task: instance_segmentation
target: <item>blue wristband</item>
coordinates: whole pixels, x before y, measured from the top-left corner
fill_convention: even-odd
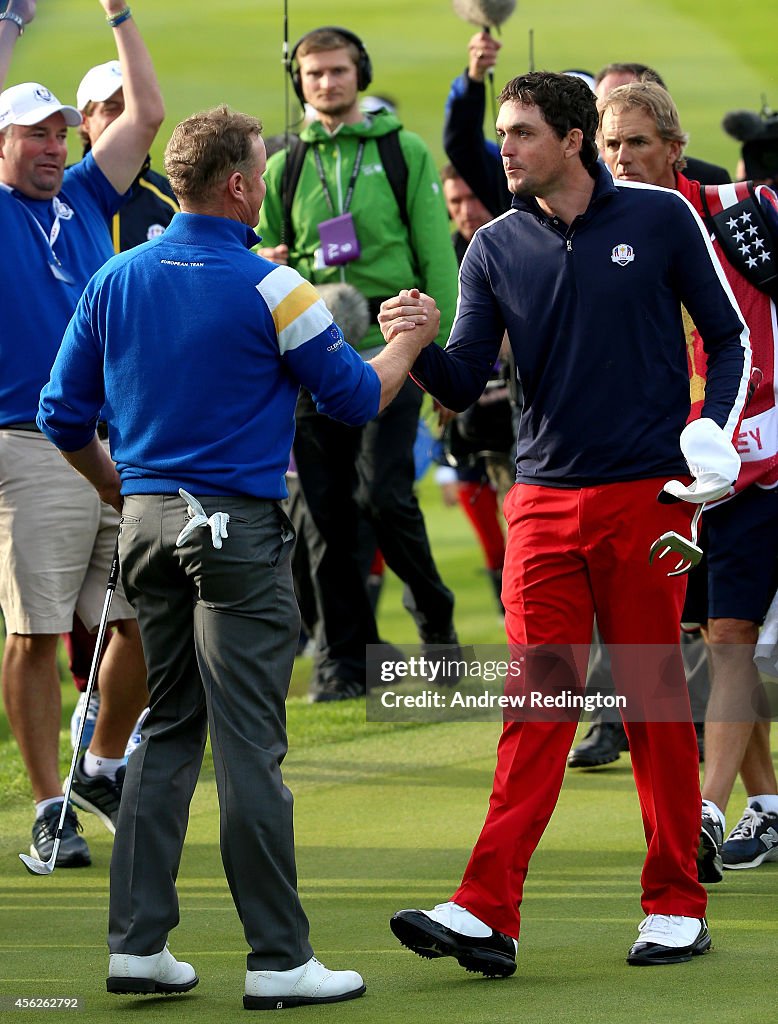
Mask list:
[[[114,16],[107,16],[106,20],[111,28],[115,28],[122,24],[125,21],[132,17],[131,7],[127,6],[127,7]]]

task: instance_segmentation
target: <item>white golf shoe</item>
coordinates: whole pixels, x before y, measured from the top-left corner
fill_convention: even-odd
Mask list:
[[[146,956],[123,954],[111,954],[109,961],[109,975],[106,983],[107,991],[114,994],[174,994],[188,991],[197,985],[199,980],[193,967],[189,963],[177,961],[166,946],[158,953]]]
[[[281,1009],[303,1005],[332,1003],[357,998],[365,993],[366,987],[360,974],[354,971],[330,971],[313,956],[309,961],[294,969],[285,971],[247,971],[243,1002],[244,1008],[252,1010]]]
[[[638,938],[628,952],[627,963],[634,966],[653,965],[666,965],[690,961],[692,957],[706,953],[711,947],[712,943],[705,919],[673,915],[651,914],[640,923]]]

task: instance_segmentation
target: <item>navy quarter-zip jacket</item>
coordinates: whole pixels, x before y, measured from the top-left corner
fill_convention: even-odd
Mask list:
[[[413,377],[446,407],[462,411],[480,396],[507,329],[524,397],[517,443],[517,480],[550,486],[579,487],[688,472],[678,442],[691,407],[682,303],[702,335],[709,362],[703,413],[733,436],[743,412],[750,369],[749,333],[699,217],[679,193],[652,186],[615,183],[603,164],[596,165],[593,196],[585,212],[568,225],[546,215],[534,200],[515,197],[510,211],[476,231],[462,263],[457,313],[446,349],[427,347],[413,367]]]

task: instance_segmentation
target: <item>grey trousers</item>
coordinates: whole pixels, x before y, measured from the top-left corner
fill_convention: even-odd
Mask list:
[[[112,856],[110,876],[109,950],[143,956],[161,950],[179,919],[176,881],[192,799],[209,729],[220,810],[220,845],[225,874],[249,945],[248,970],[288,970],[309,960],[308,922],[298,899],[293,832],[293,801],[279,770],[287,749],[285,706],[300,622],[292,587],[290,560],[295,532],[277,502],[246,498],[198,496],[208,516],[217,511],[229,512],[228,537],[219,551],[213,548],[209,526],[198,528],[179,549],[175,539],[188,520],[185,502],[177,495],[139,495],[125,499],[120,535],[120,557],[124,589],[137,614],[149,674],[150,712],[142,731],[142,742],[129,760]]]

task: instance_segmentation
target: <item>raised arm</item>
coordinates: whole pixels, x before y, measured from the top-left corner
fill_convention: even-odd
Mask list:
[[[0,21],[0,92],[4,89],[15,45],[25,27],[34,17],[36,9],[36,0],[10,0],[5,9],[2,13],[9,16]]]
[[[489,69],[494,67],[501,44],[489,34],[481,32],[471,38],[468,49],[469,55],[468,68],[453,82],[446,105],[443,134],[443,145],[447,156],[474,193],[494,216],[498,216],[510,206],[511,197],[508,191],[498,147],[485,139],[483,126],[486,104],[486,89],[484,81]]]
[[[92,151],[96,162],[116,190],[122,194],[130,187],[141,168],[164,117],[164,107],[151,57],[131,13],[125,16],[129,9],[124,0],[100,0],[113,31],[122,72],[122,82],[125,105],[124,111],[100,136]]]

